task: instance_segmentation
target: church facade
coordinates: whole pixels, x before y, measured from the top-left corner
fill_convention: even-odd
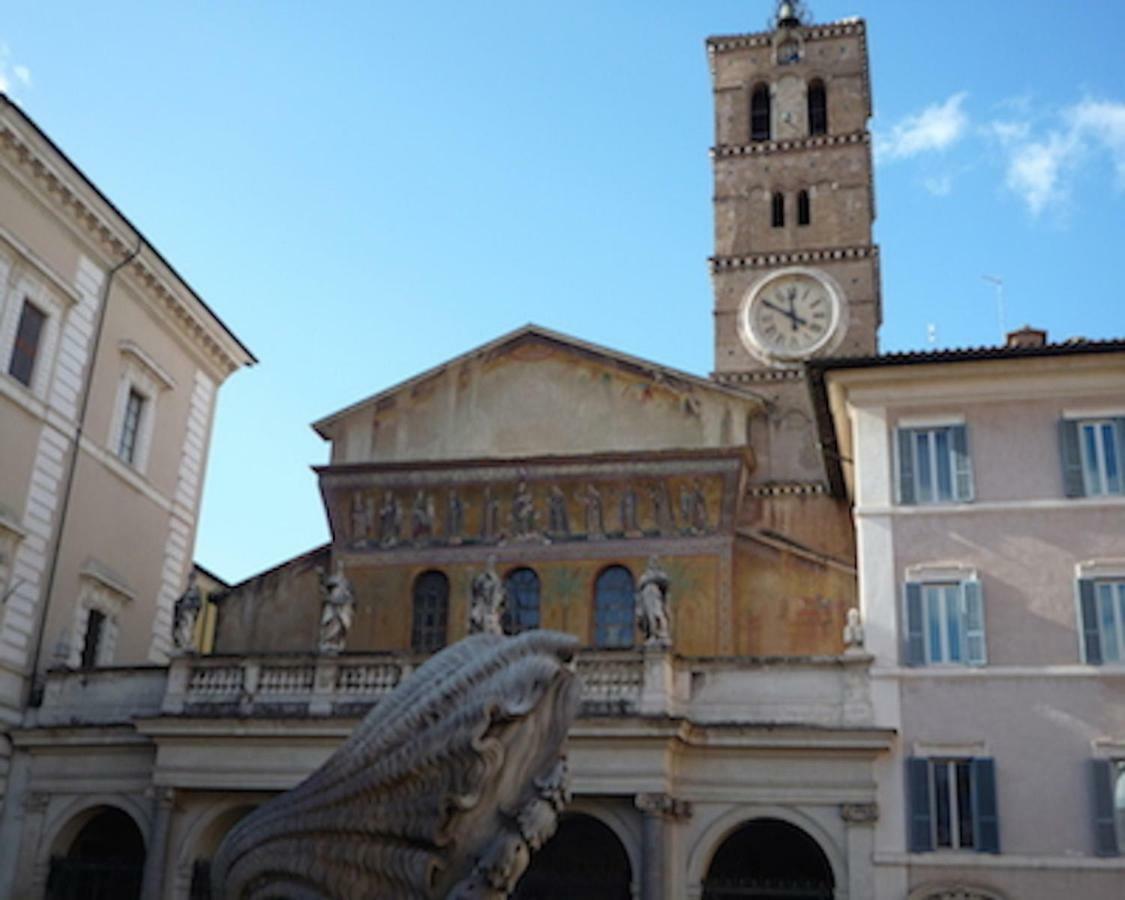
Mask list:
[[[909,566],[928,564],[944,586],[938,553],[888,557],[878,542],[888,530],[851,463],[871,459],[865,477],[891,477],[840,359],[879,366],[879,248],[875,245],[867,31],[862,20],[804,23],[781,3],[776,28],[708,39],[715,117],[714,372],[707,378],[528,325],[313,423],[330,448],[328,464],[316,468],[331,538],[326,544],[233,587],[202,607],[168,665],[58,667],[48,674],[42,705],[27,711],[12,732],[13,777],[0,822],[0,895],[67,897],[76,885],[108,885],[128,869],[139,893],[152,898],[210,897],[209,863],[224,835],[251,809],[306,777],[342,742],[362,716],[432,653],[469,632],[472,581],[484,571],[504,581],[509,633],[542,626],[578,635],[583,708],[567,744],[574,796],[556,836],[535,859],[516,896],[532,899],[806,898],[806,900],[1015,900],[1056,897],[1061,883],[1084,896],[1115,898],[1117,831],[1107,832],[1105,802],[1089,818],[1074,804],[1068,828],[1103,822],[1102,844],[1055,850],[1026,840],[1014,857],[997,836],[971,847],[937,831],[943,801],[958,823],[993,826],[1012,794],[987,790],[989,734],[949,739],[919,726],[921,703],[955,724],[960,703],[900,662],[912,624],[892,585]],[[1089,412],[1114,391],[1122,348],[1095,354],[1102,365],[1066,401]],[[925,757],[926,791],[944,777],[975,779],[959,818],[948,797],[923,805],[907,779]],[[1114,737],[1125,723],[1093,715],[1113,819]],[[1111,559],[1125,555],[1108,536],[1090,573],[1115,586]],[[638,609],[645,585],[659,585],[667,607]],[[1090,675],[1108,699],[1120,688],[1106,668]],[[1094,505],[1110,518],[1123,507],[1111,489]],[[918,391],[951,377],[948,367],[920,376]],[[1032,879],[1046,856],[1063,880]]]

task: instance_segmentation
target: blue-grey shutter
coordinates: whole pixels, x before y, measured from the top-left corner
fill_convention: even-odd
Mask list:
[[[909,429],[899,429],[897,433],[899,477],[899,503],[906,505],[916,504],[913,445],[913,432]]]
[[[1092,665],[1101,665],[1103,661],[1100,636],[1098,625],[1096,595],[1096,583],[1089,579],[1080,579],[1078,583],[1080,614],[1086,663]]]
[[[973,758],[971,762],[971,778],[973,794],[974,824],[978,852],[1000,854],[997,796],[994,759],[988,758]]]
[[[908,849],[912,852],[927,852],[934,850],[932,824],[932,804],[930,788],[930,769],[929,762],[926,758],[909,757],[906,761],[906,786],[908,821]]]
[[[1118,463],[1118,471],[1121,482],[1121,492],[1125,494],[1125,417],[1120,417],[1113,420],[1115,429],[1116,444]]]
[[[906,657],[905,661],[908,666],[920,666],[925,664],[924,616],[923,612],[922,585],[917,583],[906,583],[905,588],[906,640],[905,649]]]
[[[963,616],[966,653],[966,662],[970,665],[985,665],[987,661],[985,634],[985,623],[981,582],[976,580],[969,580],[962,583]]]
[[[950,427],[951,445],[953,453],[955,484],[954,482],[955,496],[958,501],[971,501],[973,497],[973,481],[966,426],[962,425],[958,425]]]
[[[1065,497],[1081,497],[1085,495],[1085,486],[1082,467],[1078,421],[1062,419],[1059,423],[1059,436]]]
[[[1090,780],[1092,807],[1094,815],[1095,852],[1099,857],[1116,856],[1120,853],[1115,824],[1113,763],[1109,760],[1093,758],[1090,762]]]

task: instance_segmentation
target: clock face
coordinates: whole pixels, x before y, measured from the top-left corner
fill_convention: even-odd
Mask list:
[[[824,347],[837,334],[840,324],[840,303],[836,292],[826,279],[811,271],[789,270],[769,278],[752,292],[743,303],[741,324],[743,335],[751,352],[768,360],[792,361],[808,357]]]

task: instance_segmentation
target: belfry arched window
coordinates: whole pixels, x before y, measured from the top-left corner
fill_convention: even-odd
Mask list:
[[[826,89],[823,81],[816,79],[809,83],[807,90],[809,130],[811,135],[825,135],[828,131],[828,121],[826,95]]]
[[[771,198],[771,226],[777,228],[784,227],[785,223],[785,201],[784,194],[780,192],[775,192]]]
[[[419,575],[414,582],[413,595],[413,621],[411,646],[414,651],[432,653],[444,647],[447,639],[449,588],[448,578],[440,571],[428,571]]]
[[[751,142],[769,141],[771,137],[771,102],[770,89],[767,84],[761,83],[754,87],[751,97]]]
[[[810,224],[811,220],[810,196],[807,190],[801,190],[797,196],[797,224],[800,226],[806,226]]]
[[[507,603],[503,619],[504,632],[508,634],[516,634],[540,627],[540,580],[534,569],[522,567],[509,572],[505,579]]]
[[[632,573],[623,566],[615,565],[604,569],[599,575],[595,584],[595,646],[602,648],[628,648],[634,644],[634,630],[635,587]]]

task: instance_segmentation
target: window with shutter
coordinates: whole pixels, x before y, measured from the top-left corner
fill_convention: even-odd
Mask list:
[[[907,760],[908,845],[911,852],[926,852],[936,850],[971,850],[984,853],[1000,853],[998,812],[994,760],[987,758],[924,758],[912,757]]]
[[[1119,855],[1121,851],[1121,835],[1125,833],[1125,761],[1093,758],[1090,762],[1091,807],[1093,815],[1095,850],[1096,855],[1105,857]]]
[[[906,505],[967,502],[973,499],[973,481],[966,426],[962,425],[898,429],[896,442],[898,463],[899,502]]]
[[[1078,584],[1079,614],[1085,663],[1093,665],[1125,663],[1125,579],[1080,579]]]
[[[45,313],[29,301],[25,300],[21,311],[8,369],[10,375],[27,387],[31,387],[36,359],[38,355],[43,328],[47,317]]]
[[[1060,421],[1060,449],[1065,494],[1069,497],[1096,496],[1116,496],[1125,494],[1125,417],[1108,417],[1095,419],[1065,419]]]
[[[975,579],[950,582],[908,582],[905,587],[906,663],[913,666],[949,664],[956,665],[982,665],[986,664],[985,616],[981,584]]]

